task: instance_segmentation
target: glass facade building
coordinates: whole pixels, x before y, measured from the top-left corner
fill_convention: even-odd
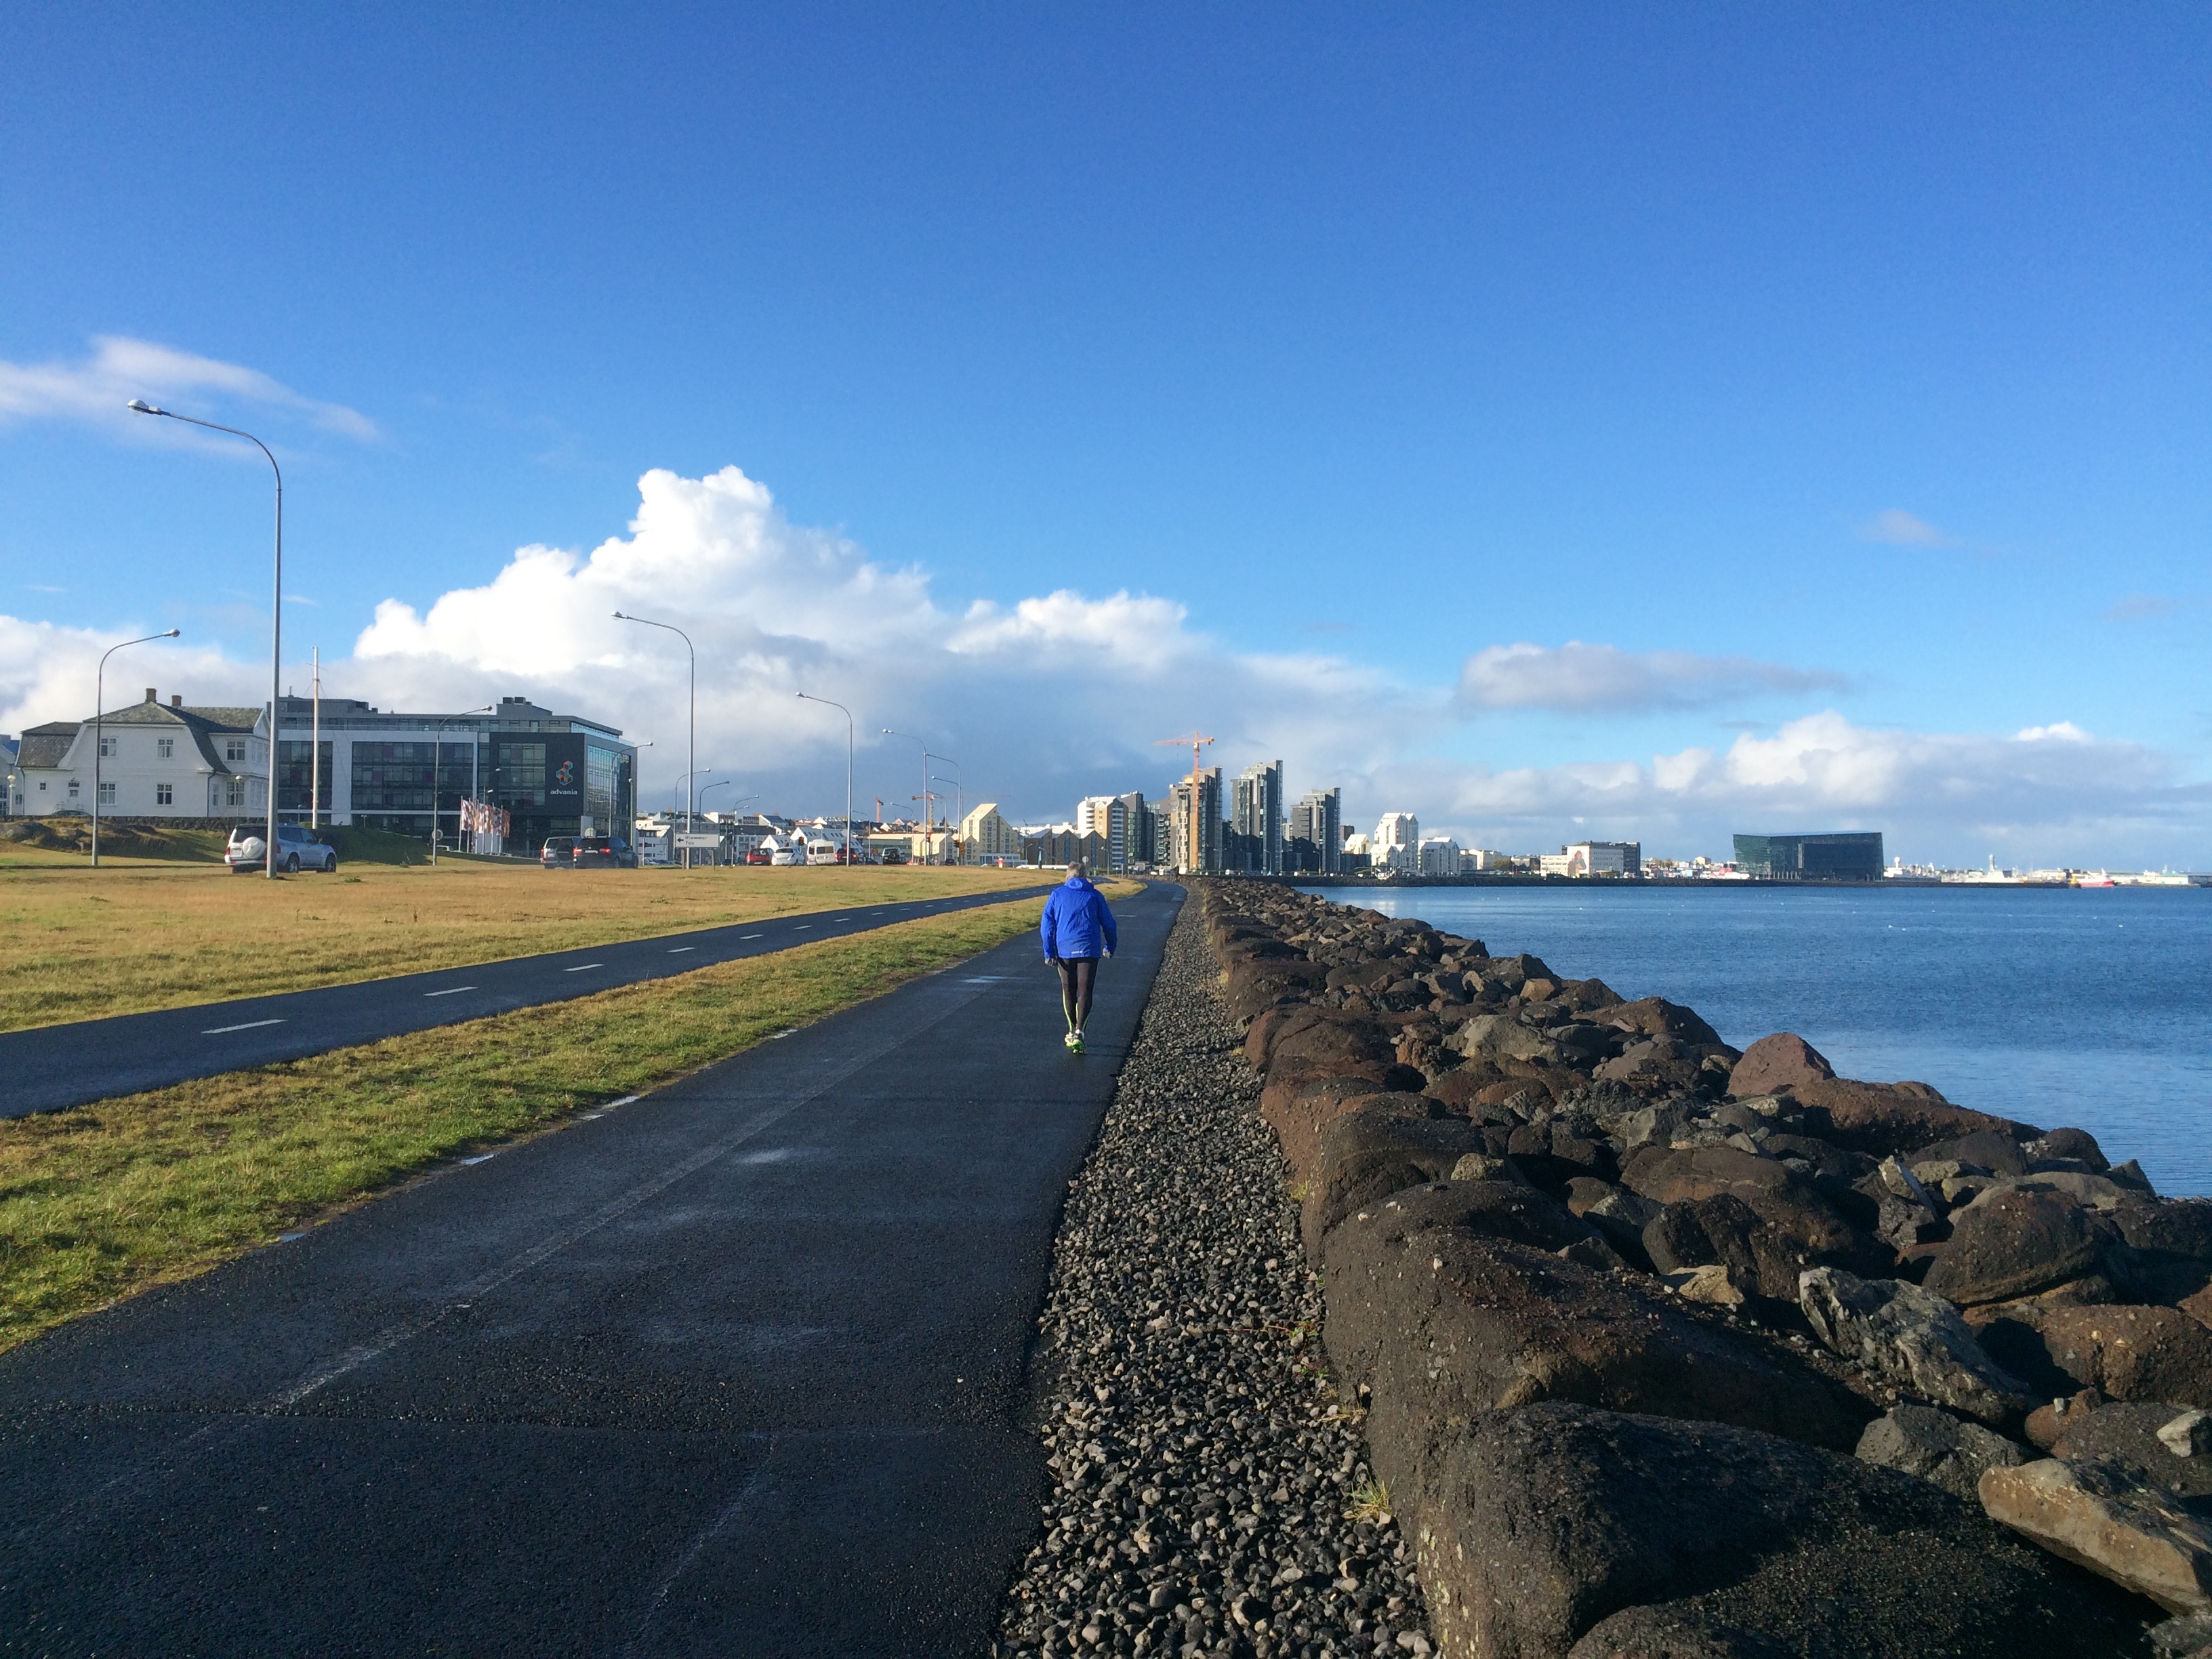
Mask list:
[[[1883,837],[1880,832],[1838,832],[1790,835],[1737,835],[1733,837],[1736,866],[1745,873],[1754,878],[1779,881],[1877,881],[1882,878],[1884,859]]]
[[[454,715],[383,712],[357,700],[324,698],[320,709],[319,793],[321,823],[395,831],[428,840],[434,813],[444,842],[457,843],[461,802],[468,798],[506,808],[511,816],[510,850],[528,852],[552,836],[599,833],[628,835],[635,814],[636,750],[617,729],[580,717],[556,714],[520,697],[507,697],[491,712]],[[278,811],[287,819],[305,822],[311,801],[309,757],[316,713],[310,699],[286,697],[279,704]]]

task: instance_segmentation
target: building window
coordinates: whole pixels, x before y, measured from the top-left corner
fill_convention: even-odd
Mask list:
[[[173,786],[166,781],[156,784],[156,804],[162,806],[168,806],[173,804]]]
[[[100,803],[103,807],[112,806],[115,804],[117,786],[113,781],[102,781],[99,787],[99,796]]]
[[[68,795],[73,800],[78,799],[80,793],[80,785],[78,780],[71,779],[68,786]]]
[[[246,740],[241,738],[231,738],[225,740],[225,760],[228,763],[242,763],[247,758]]]
[[[244,778],[233,776],[225,781],[224,804],[228,806],[241,807],[246,804],[246,782]]]
[[[157,757],[163,759],[173,759],[174,750],[174,738],[157,738]]]
[[[117,739],[112,737],[101,736],[98,741],[98,750],[101,758],[114,758],[117,753]]]
[[[47,791],[48,786],[47,781],[41,780],[39,784],[39,789],[40,793],[44,793]]]

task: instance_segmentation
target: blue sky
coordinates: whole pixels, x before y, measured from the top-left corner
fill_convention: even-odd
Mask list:
[[[2212,865],[2212,584],[2207,581],[2212,15],[2187,8],[1471,9],[702,9],[187,12],[20,6],[0,16],[11,86],[0,120],[0,729],[84,713],[98,645],[173,622],[188,637],[124,679],[251,697],[266,658],[266,495],[258,462],[119,415],[119,387],[261,433],[288,467],[289,641],[323,648],[328,689],[413,707],[530,690],[656,738],[647,775],[669,776],[681,672],[604,617],[616,605],[700,624],[702,753],[790,809],[842,799],[842,744],[789,693],[843,696],[872,730],[920,728],[1018,817],[1062,816],[1089,789],[1165,787],[1175,757],[1150,741],[1201,725],[1229,766],[1283,753],[1294,789],[1340,781],[1352,817],[1401,807],[1485,844],[1532,850],[1586,832],[1640,836],[1652,852],[1722,851],[1730,829],[1885,828],[1906,857]],[[862,795],[910,789],[896,744],[862,750]],[[633,532],[647,474],[672,474],[652,529]]]

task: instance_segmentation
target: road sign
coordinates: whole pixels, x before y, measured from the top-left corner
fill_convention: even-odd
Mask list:
[[[723,838],[718,834],[696,833],[692,834],[678,834],[673,837],[673,844],[678,849],[711,850],[720,848]]]

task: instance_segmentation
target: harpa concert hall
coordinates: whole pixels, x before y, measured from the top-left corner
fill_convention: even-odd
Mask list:
[[[1789,835],[1736,835],[1733,837],[1736,866],[1745,874],[1756,878],[1780,881],[1878,881],[1883,878],[1883,837],[1880,832],[1841,832]]]
[[[459,807],[465,797],[507,809],[513,825],[508,843],[536,847],[552,836],[624,833],[636,814],[636,748],[615,729],[578,716],[556,714],[522,697],[503,697],[491,711],[448,715],[384,712],[356,700],[286,697],[278,708],[277,806],[282,817],[305,822],[312,799],[319,799],[321,823],[392,831],[427,840],[434,813],[443,837],[451,845],[459,836]],[[310,777],[310,755],[319,778]]]

